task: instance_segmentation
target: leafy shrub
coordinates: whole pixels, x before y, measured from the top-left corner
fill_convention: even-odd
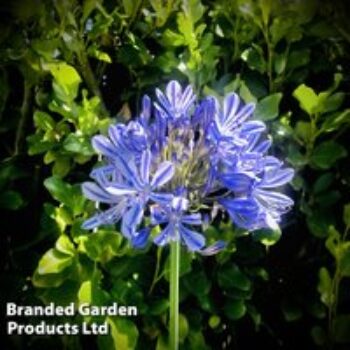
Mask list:
[[[349,285],[350,248],[348,234],[350,225],[348,147],[350,113],[348,97],[349,83],[349,32],[345,2],[320,1],[222,0],[213,2],[202,0],[48,1],[29,0],[10,4],[0,10],[4,12],[0,41],[0,125],[3,157],[0,168],[0,204],[6,217],[3,239],[2,301],[12,300],[20,304],[88,302],[101,306],[111,301],[137,306],[140,314],[137,318],[108,318],[112,334],[88,339],[89,345],[102,349],[166,349],[167,330],[169,262],[167,250],[148,247],[146,252],[134,251],[112,226],[90,234],[81,229],[82,222],[95,208],[83,198],[80,188],[96,158],[90,144],[92,135],[105,132],[111,123],[127,120],[138,112],[140,95],[146,93],[152,95],[155,87],[173,79],[192,84],[198,96],[214,95],[219,97],[234,90],[247,102],[257,103],[255,118],[267,122],[274,143],[273,153],[284,157],[297,172],[290,195],[296,202],[294,211],[283,221],[282,232],[256,231],[251,237],[233,226],[224,218],[207,229],[210,238],[227,240],[227,249],[211,259],[187,253],[181,256],[181,299],[180,335],[183,349],[249,348],[262,340],[272,348],[294,349],[301,346],[347,348],[350,342]],[[42,338],[34,337],[8,338],[8,347],[39,348],[43,342],[50,348],[85,348],[88,340],[78,337]]]

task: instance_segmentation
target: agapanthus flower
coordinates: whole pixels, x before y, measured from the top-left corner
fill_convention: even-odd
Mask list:
[[[85,196],[95,202],[103,203],[103,209],[84,222],[83,228],[92,229],[102,225],[120,224],[120,232],[136,247],[142,247],[147,243],[152,229],[158,227],[158,233],[152,241],[161,247],[177,239],[191,251],[197,251],[204,255],[214,254],[225,246],[220,240],[207,248],[205,230],[207,223],[202,212],[215,208],[227,212],[228,216],[237,227],[251,231],[263,228],[276,229],[287,211],[292,207],[293,201],[281,191],[282,186],[290,182],[294,174],[293,169],[284,167],[282,161],[267,153],[271,145],[271,141],[266,134],[266,126],[263,122],[252,119],[255,104],[244,104],[236,93],[229,93],[221,102],[211,95],[198,102],[191,86],[184,88],[176,81],[170,81],[164,92],[156,88],[157,101],[152,102],[148,95],[142,99],[142,109],[139,115],[127,124],[119,123],[110,127],[106,136],[98,135],[93,138],[92,145],[102,157],[103,165],[93,170],[91,174],[92,181],[81,185]]]

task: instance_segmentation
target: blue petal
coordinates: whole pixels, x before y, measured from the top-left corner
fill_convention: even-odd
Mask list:
[[[241,124],[248,118],[250,117],[253,112],[255,108],[255,106],[253,103],[249,103],[242,107],[236,115],[234,119],[233,117],[229,122],[225,123],[225,127],[232,130],[233,128],[237,127]]]
[[[225,123],[229,123],[234,122],[238,108],[240,103],[240,99],[236,93],[232,93],[227,95],[224,99],[223,104],[223,116],[225,125],[228,125]]]
[[[259,207],[257,203],[252,199],[246,199],[236,198],[232,199],[226,198],[228,199],[222,199],[218,202],[223,205],[228,212],[232,220],[237,226],[248,229],[252,228],[256,223],[258,218],[259,212]]]
[[[95,214],[95,215],[84,221],[82,225],[81,224],[81,228],[87,230],[91,230],[105,223],[103,222],[102,218],[103,218],[102,214]]]
[[[172,195],[174,194],[166,193],[156,193],[152,192],[150,195],[150,199],[154,201],[155,202],[162,204],[167,204],[171,202],[174,196]]]
[[[136,228],[140,223],[142,221],[143,215],[143,206],[139,203],[134,203],[131,207],[125,214],[123,217],[121,230],[123,234],[127,238],[131,239],[133,234],[136,232]]]
[[[202,224],[201,215],[202,214],[196,213],[192,214],[182,216],[181,222],[190,225],[200,225]]]
[[[106,187],[106,191],[111,194],[116,196],[120,196],[134,194],[137,192],[136,189],[130,186],[123,184],[113,183]]]
[[[259,185],[259,187],[265,188],[269,188],[278,187],[283,185],[291,181],[294,176],[295,173],[293,169],[289,168],[282,169],[278,168],[274,168],[276,169],[268,169],[265,173],[262,181]]]
[[[273,230],[275,230],[279,229],[278,220],[279,222],[279,217],[277,218],[273,217],[270,213],[266,212],[265,215],[264,222],[265,220],[265,225]]]
[[[150,169],[151,161],[151,154],[149,150],[147,150],[142,153],[142,154],[140,166],[140,171],[141,179],[144,184],[148,184],[149,182]]]
[[[152,205],[150,209],[151,213],[151,224],[154,225],[162,224],[168,221],[168,218],[164,210],[157,205]]]
[[[173,198],[171,205],[174,210],[174,211],[179,213],[183,211],[187,210],[189,202],[186,198],[178,196],[177,196]]]
[[[199,253],[204,256],[209,256],[214,255],[223,250],[227,246],[226,242],[225,242],[221,240],[218,241],[204,249],[200,250]]]
[[[147,243],[147,239],[148,239],[150,233],[150,229],[148,228],[144,228],[137,232],[132,236],[131,242],[134,247],[137,248],[141,249],[145,247]]]
[[[93,169],[90,174],[90,177],[97,181],[101,186],[103,186],[114,180],[113,177],[116,177],[117,170],[115,166],[113,165],[106,165],[108,166],[104,166]]]
[[[116,202],[116,198],[112,196],[103,189],[94,183],[92,182],[86,182],[82,184],[82,191],[85,197],[86,197],[91,200],[96,202],[107,203],[114,203]]]
[[[121,216],[124,214],[126,207],[126,203],[122,201],[117,205],[103,212],[96,214],[90,218],[85,221],[82,225],[82,228],[86,230],[94,229],[95,228],[102,225],[108,225],[113,224],[120,220]]]
[[[166,87],[166,95],[171,105],[171,106],[175,107],[179,102],[179,101],[181,98],[182,94],[182,90],[181,86],[177,81],[173,80],[174,81],[170,81]]]
[[[123,129],[125,129],[125,125],[117,124],[115,125],[111,125],[108,130],[108,134],[110,139],[114,145],[118,148],[123,149],[122,132]]]
[[[115,159],[116,162],[119,169],[128,181],[132,182],[136,189],[140,190],[142,189],[142,185],[138,175],[136,167],[133,159],[132,158],[127,161],[122,157],[119,154]]]
[[[186,111],[187,111],[194,101],[196,97],[193,93],[193,89],[192,89],[191,85],[188,85],[183,92],[181,99],[182,99],[182,106],[185,112]]]
[[[242,173],[232,173],[234,174],[226,173],[228,174],[223,174],[221,175],[221,179],[225,186],[229,189],[237,193],[245,193],[249,192],[251,188],[254,183],[254,179],[246,174]]]
[[[214,119],[215,109],[213,98],[207,97],[196,107],[193,118],[192,119],[192,124],[195,125],[201,125],[202,129],[206,131],[209,126],[213,120]]]
[[[156,139],[159,143],[160,147],[166,142],[166,116],[165,116],[157,110],[155,118],[155,135]]]
[[[254,151],[259,153],[263,153],[262,154],[266,152],[271,146],[272,145],[272,141],[270,140],[266,140],[261,142],[255,147],[254,146]]]
[[[259,202],[262,205],[270,210],[275,210],[281,213],[282,213],[290,209],[290,208],[294,203],[292,199],[285,195],[281,193],[272,191],[268,191],[258,188],[257,187],[254,191],[254,196]]]
[[[141,124],[145,127],[147,127],[150,119],[151,113],[151,100],[148,95],[144,95],[142,101],[142,111],[140,116],[140,120]]]
[[[160,246],[163,246],[167,244],[171,240],[175,239],[175,236],[174,225],[169,223],[160,233],[160,234],[155,237],[154,239],[154,243]]]
[[[266,124],[260,121],[249,121],[247,122],[246,122],[242,125],[241,134],[250,134],[261,133],[266,130]]]
[[[101,135],[97,135],[92,138],[92,145],[93,147],[97,152],[102,154],[108,157],[113,158],[118,154],[116,149],[112,144],[107,137]]]
[[[162,107],[163,106],[167,111],[170,107],[171,109],[171,106],[167,98],[162,92],[161,90],[157,89],[156,90],[156,95]],[[159,111],[163,110],[164,111],[156,102],[154,105]]]
[[[264,158],[265,162],[265,167],[278,168],[282,166],[283,164],[280,160],[275,157],[271,156],[267,156]]]
[[[174,166],[171,162],[167,161],[166,161],[162,163],[161,163],[158,168],[156,172],[153,176],[151,183],[152,188],[156,188],[160,187],[166,183],[173,177],[175,170]]]
[[[181,238],[184,242],[190,251],[197,251],[204,247],[205,243],[205,239],[203,235],[195,231],[189,229],[185,226],[180,224],[179,231]]]

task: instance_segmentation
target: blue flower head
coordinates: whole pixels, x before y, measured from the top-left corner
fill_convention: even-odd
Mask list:
[[[236,226],[252,231],[262,228],[276,229],[285,213],[292,207],[293,201],[280,191],[281,187],[290,182],[294,175],[294,170],[283,167],[283,162],[267,153],[272,143],[265,135],[266,127],[262,121],[251,120],[254,110],[254,104],[243,104],[236,93],[228,94],[221,103],[214,97],[210,96],[198,102],[190,85],[183,89],[177,81],[170,81],[164,92],[156,88],[157,101],[153,102],[148,96],[143,97],[141,114],[127,124],[118,124],[110,126],[107,136],[97,135],[92,140],[93,148],[102,156],[104,164],[91,172],[92,181],[82,184],[83,194],[90,200],[104,204],[105,209],[98,212],[84,222],[83,229],[93,229],[101,225],[120,223],[121,233],[136,247],[142,247],[148,242],[152,227],[159,227],[159,234],[152,239],[155,244],[162,246],[179,239],[190,251],[197,251],[204,255],[211,255],[223,248],[225,243],[220,241],[207,248],[204,228],[206,223],[201,212],[202,207],[217,207],[226,212]]]

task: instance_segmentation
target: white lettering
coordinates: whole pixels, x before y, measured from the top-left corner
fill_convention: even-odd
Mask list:
[[[17,329],[18,325],[16,322],[12,321],[11,321],[7,323],[7,334],[10,335],[11,335],[14,330]]]
[[[109,330],[108,323],[106,322],[102,324],[91,323],[90,326],[88,323],[84,322],[83,321],[82,328],[82,334],[87,335],[107,335]]]
[[[16,311],[17,307],[15,303],[7,303],[6,308],[6,315],[9,316],[15,316],[17,312]]]

